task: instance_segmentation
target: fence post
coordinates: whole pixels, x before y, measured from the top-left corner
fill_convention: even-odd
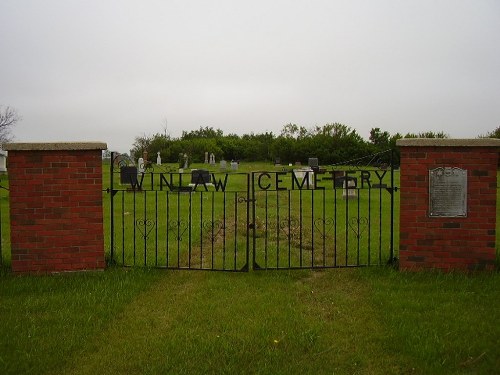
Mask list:
[[[396,142],[401,151],[401,165],[400,184],[401,188],[400,217],[400,269],[405,270],[432,269],[449,270],[493,270],[495,266],[496,228],[497,173],[500,145],[500,139],[401,139]]]
[[[107,148],[106,144],[98,142],[86,143],[60,143],[13,143],[5,145],[5,149],[9,151],[9,176],[12,270],[16,273],[44,273],[101,269],[105,268],[103,221],[102,188],[102,150]]]

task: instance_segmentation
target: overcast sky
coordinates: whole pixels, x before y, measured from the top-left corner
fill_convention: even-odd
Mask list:
[[[397,132],[443,131],[456,138],[474,138],[500,127],[500,0],[494,0],[225,0],[116,0],[0,0],[0,105],[16,107],[23,120],[13,128],[16,142],[65,141],[104,141],[112,151],[128,152],[136,136],[164,133],[165,119],[170,136],[208,126],[236,134],[272,132],[278,135],[285,124],[294,123],[309,128],[335,122],[350,126],[367,140],[371,128],[378,127],[393,134]]]

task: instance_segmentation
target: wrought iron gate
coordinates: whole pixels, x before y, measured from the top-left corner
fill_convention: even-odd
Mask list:
[[[222,171],[216,173],[194,174],[178,173],[158,166],[141,173],[113,162],[110,169],[110,257],[112,262],[126,266],[137,265],[168,268],[234,271],[277,269],[346,267],[385,264],[394,260],[394,194],[397,189],[394,185],[394,170],[390,164],[360,162],[361,166],[333,166],[328,169],[277,168],[273,171],[256,171],[249,173]]]

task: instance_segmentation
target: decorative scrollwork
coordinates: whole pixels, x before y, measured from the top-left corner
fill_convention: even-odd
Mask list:
[[[217,220],[211,221],[213,220],[209,220],[202,223],[203,227],[213,242],[221,233],[224,228],[224,224],[221,220]]]
[[[187,230],[188,228],[188,224],[186,221],[182,220],[169,220],[167,224],[167,231],[176,233],[177,239],[179,241],[181,241],[183,236]]]
[[[366,230],[368,226],[368,219],[365,217],[351,217],[349,221],[349,226],[350,228],[355,234],[358,239],[362,237],[363,234]]]
[[[287,217],[282,219],[278,222],[275,220],[270,220],[268,226],[272,229],[276,229],[286,235],[290,239],[291,239],[297,236],[300,230],[300,226],[298,220],[294,218],[289,218]]]
[[[314,226],[318,232],[320,232],[322,238],[325,239],[330,232],[334,229],[335,225],[335,220],[332,218],[318,218],[314,220]]]
[[[127,155],[125,154],[119,154],[115,156],[113,160],[113,166],[119,168],[129,166],[134,164],[133,160]]]
[[[152,220],[148,219],[140,219],[136,220],[136,225],[139,230],[141,233],[144,239],[148,239],[149,235],[156,225],[156,222]]]

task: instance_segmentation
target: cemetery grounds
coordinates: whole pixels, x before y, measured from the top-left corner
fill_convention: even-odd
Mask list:
[[[151,267],[129,267],[111,266],[104,272],[18,277],[9,272],[8,241],[2,243],[3,265],[0,272],[0,374],[88,374],[161,373],[184,374],[203,373],[296,374],[495,374],[500,367],[499,330],[500,304],[499,273],[465,275],[457,273],[444,274],[435,272],[401,273],[386,266],[314,270],[286,270],[240,273],[164,270]],[[0,193],[3,237],[8,237],[8,208],[4,192]]]

